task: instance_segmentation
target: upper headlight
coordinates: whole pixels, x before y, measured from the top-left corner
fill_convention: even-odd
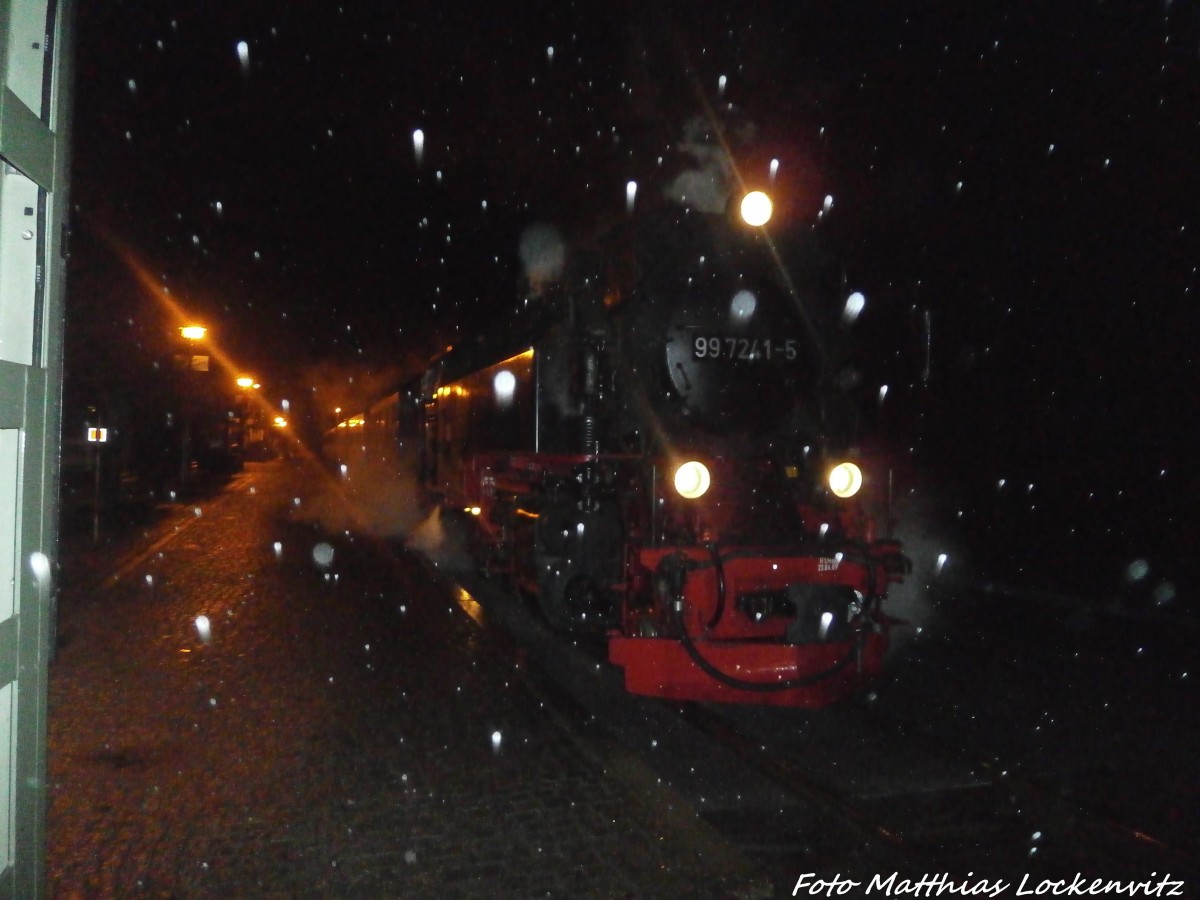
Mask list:
[[[674,485],[678,493],[686,499],[695,499],[703,495],[711,485],[711,477],[709,471],[705,465],[698,461],[690,461],[684,463],[676,470],[674,478]]]
[[[773,210],[773,205],[771,199],[765,192],[755,190],[747,193],[741,202],[740,213],[743,220],[748,224],[756,227],[764,225],[770,220]]]
[[[830,472],[828,478],[828,483],[831,490],[837,497],[846,498],[854,496],[861,488],[863,481],[863,476],[860,468],[852,462],[843,462],[834,467]]]

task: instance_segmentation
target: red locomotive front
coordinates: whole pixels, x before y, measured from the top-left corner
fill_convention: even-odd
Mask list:
[[[831,386],[831,348],[813,311],[820,287],[792,276],[764,232],[724,216],[681,210],[639,218],[573,256],[558,275],[531,288],[526,314],[483,341],[455,349],[433,363],[422,379],[420,404],[422,482],[449,507],[467,510],[477,525],[479,560],[535,597],[548,622],[558,630],[608,633],[610,661],[623,668],[629,691],[672,699],[819,706],[843,697],[879,673],[891,623],[883,607],[889,583],[902,577],[906,564],[897,543],[875,539],[871,503],[880,501],[872,476],[853,462],[843,411],[849,401]]]

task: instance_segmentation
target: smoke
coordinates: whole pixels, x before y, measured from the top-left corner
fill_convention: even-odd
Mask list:
[[[313,487],[293,512],[293,518],[313,525],[328,534],[343,533],[401,542],[409,549],[424,556],[435,565],[457,571],[470,569],[473,564],[468,548],[468,522],[427,501],[417,473],[417,455],[414,446],[401,446],[400,451],[382,459],[368,455],[368,449],[362,442],[361,429],[346,429],[324,448],[334,467],[329,477]]]
[[[330,477],[314,488],[294,514],[296,518],[317,525],[326,532],[347,532],[382,538],[402,539],[412,533],[427,515],[416,476],[415,453],[403,452],[400,456],[382,460],[368,457],[364,446],[353,444],[361,429],[346,429],[347,436],[338,435],[339,440],[324,449],[336,467]]]
[[[468,522],[458,517],[450,515],[440,506],[435,508],[407,536],[405,543],[408,548],[424,556],[437,567],[453,571],[469,571],[476,565],[468,550]]]
[[[727,208],[733,184],[733,171],[728,155],[704,119],[696,117],[685,126],[684,137],[677,147],[689,160],[692,165],[677,175],[664,189],[665,198],[675,203],[706,213],[723,213]]]
[[[901,541],[903,552],[911,560],[913,569],[902,584],[891,586],[885,608],[888,614],[905,621],[908,625],[894,630],[892,640],[893,654],[902,653],[909,644],[927,631],[936,631],[941,625],[941,615],[934,595],[938,582],[955,579],[955,571],[965,566],[965,559],[958,549],[959,545],[947,527],[939,524],[935,515],[920,499],[909,497],[898,503],[896,513],[898,524],[894,536]]]
[[[381,366],[347,365],[326,360],[308,368],[297,382],[304,387],[308,402],[311,406],[315,425],[323,432],[334,426],[339,421],[367,411],[371,405],[396,387],[406,372],[418,372],[424,359],[414,354],[406,361]]]
[[[519,244],[519,255],[527,278],[534,292],[539,294],[550,284],[560,279],[565,266],[566,248],[565,242],[559,231],[549,224],[537,223],[527,227],[521,236]]]

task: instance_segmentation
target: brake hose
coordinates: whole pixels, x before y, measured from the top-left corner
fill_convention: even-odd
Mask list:
[[[682,612],[676,609],[676,617],[681,636],[680,640],[689,656],[698,667],[715,680],[734,688],[747,691],[767,693],[799,688],[811,685],[835,676],[852,663],[860,651],[863,640],[859,640],[844,657],[828,669],[809,675],[776,682],[760,682],[741,679],[720,670],[705,658],[693,642],[682,620]]]
[[[716,681],[737,689],[754,692],[769,693],[806,687],[836,676],[856,659],[865,643],[865,629],[860,629],[856,642],[842,659],[827,669],[808,675],[776,682],[761,682],[742,679],[722,671],[703,656],[690,637],[682,616],[682,604],[673,604],[676,621],[681,636],[680,641],[688,655],[698,667]],[[715,546],[709,546],[718,583],[718,609],[708,627],[712,628],[723,615],[726,589],[723,567]],[[868,592],[862,611],[864,615],[874,599],[876,580],[872,559],[865,548],[855,547],[864,551],[860,560],[867,568]]]

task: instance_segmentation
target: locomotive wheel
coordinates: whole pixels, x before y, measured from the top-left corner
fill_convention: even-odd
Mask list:
[[[574,572],[552,569],[543,575],[539,582],[538,601],[539,608],[553,630],[568,633],[582,633],[600,630],[604,626],[608,606],[604,591],[589,578]]]

